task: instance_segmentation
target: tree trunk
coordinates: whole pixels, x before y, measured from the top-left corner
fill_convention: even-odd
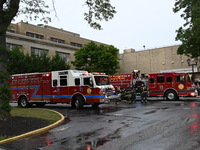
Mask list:
[[[7,64],[9,57],[8,52],[6,48],[6,32],[8,27],[13,19],[16,15],[18,11],[20,2],[20,0],[8,0],[10,1],[4,0],[0,0],[0,119],[5,119],[9,116],[11,109],[11,105],[10,107],[9,103],[11,96],[11,94],[10,89],[7,82],[8,78],[7,68]]]
[[[9,58],[8,52],[6,48],[6,33],[4,33],[0,32],[0,119],[2,120],[6,120],[10,115],[10,113],[11,107],[9,103],[11,95],[10,90],[7,83],[8,78],[7,67],[7,63]]]
[[[8,58],[8,51],[6,49],[6,33],[4,33],[0,32],[0,70],[2,71],[6,71],[7,64]],[[2,28],[1,25],[0,28]]]

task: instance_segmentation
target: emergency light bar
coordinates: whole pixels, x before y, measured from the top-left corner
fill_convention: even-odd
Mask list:
[[[93,72],[92,74],[95,75],[106,75],[106,73]]]
[[[106,73],[102,73],[98,72],[88,73],[90,72],[86,71],[81,75],[83,75],[87,76],[92,74],[93,75],[106,75]]]
[[[47,77],[51,75],[48,73],[44,73],[46,74],[41,75],[45,77],[46,76]]]
[[[86,71],[82,74],[88,76],[89,75],[88,71]]]

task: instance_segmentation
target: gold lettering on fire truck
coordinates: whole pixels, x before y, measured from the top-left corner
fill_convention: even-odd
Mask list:
[[[179,84],[178,87],[179,89],[183,89],[184,87],[184,85],[183,84]]]
[[[87,91],[88,94],[91,94],[92,91],[91,88],[88,88]]]

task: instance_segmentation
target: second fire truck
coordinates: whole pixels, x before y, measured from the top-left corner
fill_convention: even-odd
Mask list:
[[[113,84],[113,85],[116,89],[122,87],[127,87],[125,86],[137,88],[136,84],[138,87],[139,83],[144,83],[148,86],[149,96],[161,96],[167,99],[168,100],[178,100],[180,96],[196,97],[196,92],[194,84],[192,81],[192,76],[191,74],[170,72],[171,73],[152,73],[147,75],[145,79],[144,75],[142,78],[135,74],[136,73],[130,74],[125,74],[113,75],[109,76],[111,84]]]
[[[112,94],[113,88],[109,81],[108,75],[101,73],[88,73],[87,71],[73,70],[64,70],[60,71],[56,71],[41,73],[32,73],[12,75],[11,79],[9,81],[11,85],[12,98],[10,102],[17,102],[19,106],[24,107],[28,107],[34,104],[39,105],[37,106],[42,106],[48,103],[70,103],[74,107],[78,109],[82,108],[85,105],[89,104],[94,107],[98,107],[100,103],[101,104],[106,102]]]

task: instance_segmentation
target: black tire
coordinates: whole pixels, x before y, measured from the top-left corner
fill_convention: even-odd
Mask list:
[[[74,101],[74,105],[76,109],[82,109],[84,105],[84,101],[82,97],[80,96],[76,96]]]
[[[172,90],[168,90],[170,91],[167,91],[165,95],[166,99],[171,101],[178,100],[178,96],[176,92]]]
[[[99,107],[99,103],[95,103],[93,104],[92,105],[93,108],[98,108]]]
[[[23,108],[27,108],[31,106],[26,97],[24,96],[22,97],[20,97],[18,104],[18,106]]]

